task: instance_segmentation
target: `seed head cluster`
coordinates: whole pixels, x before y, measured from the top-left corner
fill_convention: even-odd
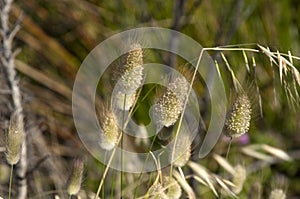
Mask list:
[[[18,123],[16,122],[14,117],[11,118],[9,129],[8,132],[6,139],[6,157],[7,161],[10,165],[14,165],[18,163],[20,159],[20,155],[22,147],[23,141],[24,143],[25,136],[24,132],[22,132],[21,128],[20,128]]]
[[[70,177],[68,186],[67,190],[69,195],[77,195],[80,190],[82,181],[82,177],[84,168],[84,164],[83,160],[79,159],[75,160],[73,170],[73,171]]]
[[[241,94],[234,103],[232,107],[232,109],[225,123],[227,130],[226,134],[230,137],[238,137],[248,132],[250,127],[251,113],[252,115],[251,103],[247,95],[245,94]]]
[[[128,54],[124,65],[121,72],[121,76],[119,80],[120,91],[121,91],[126,94],[130,94],[134,92],[138,89],[142,82],[143,78],[143,66],[142,68],[143,62],[143,51],[140,45],[138,44],[134,44],[129,48],[131,49]]]
[[[114,148],[117,142],[119,135],[119,130],[117,122],[113,113],[108,111],[106,115],[104,116],[103,121],[101,124],[102,130],[101,134],[100,135],[100,147],[106,150],[110,150]]]
[[[157,116],[157,122],[164,126],[168,127],[172,125],[176,122],[179,117],[179,116],[182,111],[183,107],[181,106],[181,102],[175,94],[175,93],[170,90],[166,90],[168,91],[161,97],[156,105],[154,110]]]

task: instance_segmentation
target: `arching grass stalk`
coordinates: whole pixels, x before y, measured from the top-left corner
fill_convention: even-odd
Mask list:
[[[174,145],[176,148],[177,138],[182,124],[183,118],[187,104],[189,97],[189,96],[191,92],[193,83],[195,80],[196,75],[204,52],[205,50],[205,48],[203,48],[200,53],[195,69],[195,70],[193,74],[189,88],[187,93],[187,97],[186,98],[183,106],[183,110],[180,116],[178,126],[175,135],[174,141]],[[172,150],[171,158],[170,173],[170,178],[172,177],[173,173],[173,162],[175,153],[174,151],[176,150]]]

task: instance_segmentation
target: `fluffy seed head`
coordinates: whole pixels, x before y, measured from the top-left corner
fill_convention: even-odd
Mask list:
[[[248,132],[250,127],[250,123],[252,110],[251,107],[251,103],[247,95],[245,94],[241,94],[243,95],[238,96],[237,100],[233,103],[232,109],[225,123],[227,130],[226,134],[230,137],[239,137],[244,134]]]
[[[170,199],[179,199],[181,197],[182,193],[182,191],[180,185],[178,183],[173,177],[171,178],[168,176],[164,176],[163,181],[163,185],[168,188],[167,191],[167,195],[169,198]]]
[[[150,187],[148,191],[149,197],[149,199],[168,199],[168,197],[164,192],[163,186],[159,183],[155,183],[157,184],[154,184]]]
[[[113,149],[117,142],[119,134],[119,130],[117,122],[113,113],[109,111],[108,110],[106,114],[104,117],[102,122],[101,123],[102,131],[100,134],[100,147],[106,150],[110,150]]]
[[[154,110],[157,117],[157,122],[164,126],[168,127],[172,125],[176,122],[179,117],[180,113],[182,112],[182,108],[180,100],[177,97],[173,91],[167,90],[167,92],[160,98],[158,102],[155,106]]]
[[[238,194],[242,191],[245,180],[246,180],[247,174],[245,167],[241,165],[238,165],[234,167],[235,172],[233,178],[233,183],[236,187],[233,188],[233,192],[236,194]]]
[[[69,182],[67,189],[68,194],[71,195],[77,195],[80,190],[82,181],[82,177],[84,168],[84,161],[80,159],[76,159],[73,166],[73,171],[70,177]]]
[[[9,164],[13,165],[17,164],[20,159],[20,155],[25,136],[19,125],[16,120],[15,116],[13,115],[10,121],[10,124],[8,132],[6,139],[6,158]]]
[[[119,83],[120,91],[124,92],[122,93],[130,94],[134,92],[138,89],[142,82],[143,78],[143,66],[142,68],[143,62],[143,51],[140,45],[138,44],[135,44],[131,45],[131,49],[128,54],[124,65],[121,72],[121,76],[118,83]]]
[[[271,195],[270,193],[269,199],[286,199],[286,195],[282,189],[276,189],[272,190]]]
[[[173,165],[176,167],[183,167],[189,160],[191,156],[191,148],[188,136],[182,136],[179,135],[176,142],[176,147],[174,147],[175,141],[175,139],[174,138],[174,143],[171,145],[170,146],[168,153],[168,158],[170,163],[174,162],[173,163]]]

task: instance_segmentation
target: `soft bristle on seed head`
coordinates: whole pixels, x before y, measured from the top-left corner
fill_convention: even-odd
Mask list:
[[[77,195],[80,190],[82,181],[82,177],[84,168],[84,161],[81,159],[76,159],[73,166],[73,171],[70,177],[68,186],[67,191],[69,195]]]
[[[226,135],[230,137],[239,137],[244,134],[248,132],[250,127],[251,113],[252,115],[251,103],[247,95],[245,94],[241,94],[236,100],[233,105],[225,124],[226,126]]]
[[[13,115],[10,121],[10,124],[8,132],[6,139],[6,157],[7,161],[10,165],[14,165],[18,163],[20,159],[20,154],[22,149],[22,145],[24,141],[25,137],[24,132],[22,132],[22,131],[14,115]]]
[[[286,195],[282,189],[276,189],[272,190],[271,195],[270,193],[269,199],[286,199]]]
[[[117,122],[113,113],[109,111],[108,110],[102,119],[104,121],[101,121],[102,132],[100,134],[100,147],[106,150],[110,150],[114,148],[117,142],[119,134],[120,133],[119,130]]]
[[[181,102],[180,101],[175,94],[175,93],[169,90],[167,90],[167,92],[161,97],[156,105],[154,110],[157,116],[157,122],[164,126],[168,127],[174,124],[178,119],[182,110]]]
[[[138,44],[133,44],[130,49],[131,49],[128,54],[124,65],[121,71],[121,76],[119,80],[119,85],[117,85],[121,88],[119,90],[126,94],[130,94],[136,91],[142,83],[143,77],[143,66],[142,68],[143,62],[143,51],[140,45]]]

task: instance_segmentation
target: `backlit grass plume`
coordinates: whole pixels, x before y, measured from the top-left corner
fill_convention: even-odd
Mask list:
[[[104,113],[103,115],[103,119],[102,117],[100,122],[102,130],[102,131],[100,134],[100,147],[106,150],[110,150],[113,149],[116,144],[120,133],[116,119],[114,115],[111,111],[106,111],[105,115]]]
[[[76,159],[73,166],[73,171],[70,177],[67,189],[67,191],[71,198],[72,195],[77,195],[80,190],[82,181],[82,177],[84,168],[84,161],[80,159]]]
[[[7,161],[10,165],[14,165],[18,163],[20,159],[20,155],[22,147],[23,142],[25,137],[24,132],[21,131],[19,125],[16,120],[16,118],[12,115],[8,132],[6,139],[6,151],[5,153]]]
[[[116,86],[117,91],[114,97],[116,107],[122,110],[129,110],[133,105],[135,101],[136,95],[136,90],[141,86],[143,79],[143,51],[140,44],[135,43],[130,46],[130,50],[128,54],[127,55],[124,65],[121,67],[118,82]]]
[[[157,117],[156,119],[158,123],[164,126],[168,127],[174,124],[178,119],[183,108],[181,105],[181,102],[174,92],[170,90],[166,90],[168,91],[161,97],[157,103],[154,108],[155,113]]]
[[[230,137],[238,137],[248,132],[250,127],[251,113],[252,115],[251,103],[247,95],[248,94],[242,93],[244,94],[239,95],[236,100],[232,106],[231,110],[225,124],[226,126],[226,135]]]
[[[143,62],[143,51],[140,45],[140,44],[135,43],[137,44],[133,44],[130,46],[130,50],[126,58],[125,64],[124,65],[121,71],[121,76],[119,80],[119,83],[121,91],[126,94],[130,94],[136,91],[141,84],[143,79],[143,66],[142,68]]]

